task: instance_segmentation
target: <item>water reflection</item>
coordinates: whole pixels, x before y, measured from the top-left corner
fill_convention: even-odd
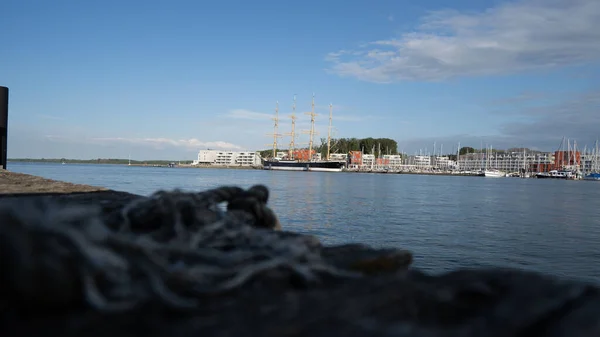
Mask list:
[[[59,165],[19,164],[9,163],[9,170],[39,175],[54,179],[101,186],[146,195],[158,189],[170,189],[177,187],[198,191],[227,184],[246,188],[258,183],[267,185],[271,191],[270,204],[286,229],[316,235],[327,244],[359,242],[375,246],[389,246],[410,249],[414,254],[417,267],[436,272],[462,267],[495,266],[518,267],[600,281],[600,222],[600,185],[594,182],[583,182],[524,179],[491,179],[468,177],[453,177],[302,172],[283,172],[255,170],[183,169],[147,168],[107,165]]]

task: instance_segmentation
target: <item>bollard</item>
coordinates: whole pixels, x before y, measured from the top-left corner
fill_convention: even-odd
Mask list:
[[[8,99],[9,91],[7,87],[0,86],[0,166],[3,170],[7,168],[7,154],[8,116]]]

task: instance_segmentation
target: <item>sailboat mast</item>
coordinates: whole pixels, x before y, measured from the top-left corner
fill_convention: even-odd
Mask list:
[[[296,110],[296,95],[294,95],[293,102],[291,119],[292,121],[290,137],[291,136],[289,155],[290,159],[294,159],[295,141],[295,137],[296,137],[295,133],[296,115],[295,116]]]
[[[600,157],[599,156],[599,151],[598,142],[598,138],[595,143],[595,147],[594,164],[594,172],[598,172],[599,168],[598,162]]]
[[[598,172],[598,139],[596,139],[596,145],[594,151],[594,165],[592,165],[593,167],[594,172]]]
[[[574,169],[578,170],[579,168],[579,164],[577,158],[577,142],[578,141],[574,140],[572,150],[572,152],[573,164],[571,164],[577,168]]]
[[[314,93],[313,93],[311,105],[311,114],[310,112],[311,120],[311,124],[309,144],[309,150],[308,154],[311,161],[312,159],[312,150],[313,146],[314,130],[315,117],[314,108],[315,104],[314,103]]]
[[[326,160],[330,160],[331,140],[332,121],[332,105],[330,102],[329,109],[330,107],[329,116],[328,137],[327,138],[327,153]]]
[[[481,168],[484,169],[484,158],[483,145],[483,141],[481,141],[480,146],[481,164]],[[487,151],[487,144],[486,146],[486,153]],[[487,160],[487,157],[486,158]]]
[[[460,142],[458,142],[456,156],[456,169],[459,170],[460,170]]]
[[[278,133],[278,120],[279,122],[278,113],[278,101],[276,102],[275,117],[273,118],[274,122],[274,131],[273,138],[274,136],[273,147],[273,158],[276,158],[277,143]]]

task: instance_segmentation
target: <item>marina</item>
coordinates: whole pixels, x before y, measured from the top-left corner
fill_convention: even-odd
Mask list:
[[[363,151],[351,151],[347,153],[327,153],[326,159],[321,160],[321,154],[312,149],[295,148],[293,143],[288,151],[278,151],[276,142],[269,158],[262,158],[259,152],[244,152],[209,150],[199,150],[198,159],[193,161],[191,165],[175,165],[181,167],[241,168],[288,171],[383,173],[473,176],[493,178],[509,177],[600,181],[600,158],[597,141],[593,149],[578,150],[575,142],[564,138],[558,149],[553,152],[543,152],[524,149],[494,150],[491,146],[481,151],[452,155],[406,154],[382,154],[373,148],[368,154]],[[328,144],[332,143],[329,135]]]

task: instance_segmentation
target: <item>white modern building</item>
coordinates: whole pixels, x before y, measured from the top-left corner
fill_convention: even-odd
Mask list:
[[[486,153],[475,153],[460,155],[458,165],[460,170],[465,170],[469,171],[482,170],[487,168],[496,169],[505,172],[518,172],[524,169],[529,170],[531,165],[538,164],[549,165],[553,164],[555,159],[553,153],[528,152],[524,154],[523,152],[494,152],[486,156]]]
[[[363,154],[362,157],[362,167],[367,168],[374,168],[376,162],[375,161],[375,155],[371,154]]]
[[[409,159],[408,164],[414,166],[418,169],[430,169],[432,165],[432,161],[430,156],[422,155],[416,155],[414,156],[410,156]]]
[[[226,166],[260,166],[262,162],[259,153],[246,151],[245,152],[233,151],[205,150],[200,150],[198,154],[198,159],[192,162],[193,165],[203,165]]]
[[[403,166],[405,169],[424,170],[450,170],[455,169],[457,165],[456,161],[451,159],[447,156],[418,155],[412,155],[407,157]]]
[[[431,159],[433,167],[438,169],[445,170],[455,169],[456,167],[456,161],[452,160],[447,156],[432,156]]]
[[[402,156],[400,155],[382,155],[383,159],[386,163],[386,165],[392,168],[395,168],[400,166],[401,164],[402,166]]]

